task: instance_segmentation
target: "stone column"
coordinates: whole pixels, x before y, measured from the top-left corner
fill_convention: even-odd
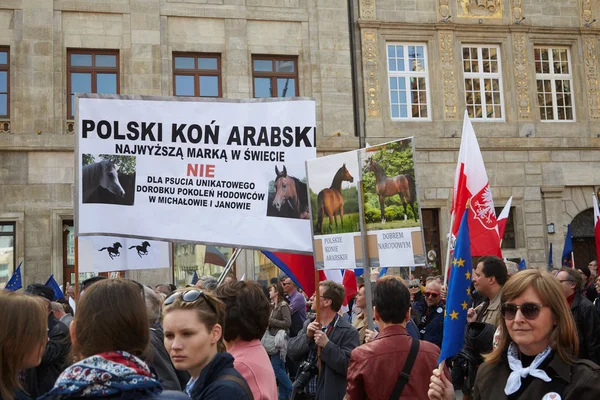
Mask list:
[[[553,246],[553,266],[560,268],[561,264],[561,259],[565,235],[566,235],[565,210],[563,200],[563,192],[565,188],[562,186],[546,186],[541,188],[543,212],[544,231],[545,243],[545,253],[546,266],[548,261],[548,249],[551,242]],[[554,223],[555,230],[554,234],[547,234],[547,224]],[[529,248],[529,252],[533,251]]]

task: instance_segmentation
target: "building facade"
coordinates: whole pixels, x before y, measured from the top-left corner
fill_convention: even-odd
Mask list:
[[[174,95],[235,98],[303,96],[317,99],[317,130],[323,138],[339,134],[355,142],[352,118],[352,93],[347,8],[344,1],[289,0],[7,0],[0,2],[0,225],[0,284],[4,284],[17,264],[23,260],[22,272],[25,283],[44,282],[53,273],[59,283],[73,281],[73,188],[74,170],[73,93],[83,92],[170,96]],[[175,248],[175,260],[187,268],[178,279],[180,283],[191,277],[191,270],[201,264],[200,275],[218,273],[207,260],[206,251],[183,245]],[[145,283],[158,283],[172,280],[164,269],[127,274]],[[262,261],[251,252],[240,259],[237,270],[240,275]]]
[[[576,264],[586,264],[595,258],[593,239],[592,197],[600,185],[600,108],[599,87],[600,29],[599,0],[555,0],[551,1],[517,0],[358,0],[358,22],[361,47],[364,112],[364,134],[369,145],[413,135],[416,141],[417,177],[425,224],[437,229],[438,237],[426,237],[427,246],[436,250],[438,263],[440,253],[445,254],[453,183],[465,109],[472,120],[482,152],[496,207],[500,209],[513,196],[511,226],[503,242],[503,256],[510,258],[525,259],[528,265],[543,267],[547,265],[552,243],[554,266],[560,266],[567,225],[572,224]]]
[[[25,284],[45,281],[52,273],[60,283],[73,280],[73,182],[74,176],[73,95],[80,92],[236,98],[301,96],[315,98],[317,105],[317,143],[320,156],[409,136],[415,136],[417,174],[427,250],[435,250],[430,264],[439,267],[445,255],[452,190],[464,111],[473,119],[497,208],[513,196],[512,216],[503,243],[505,257],[526,259],[528,265],[546,266],[549,244],[553,244],[555,265],[559,264],[567,224],[573,224],[577,264],[594,258],[590,209],[593,195],[600,186],[600,89],[598,84],[600,49],[600,0],[372,0],[7,0],[0,2],[0,285],[4,284],[20,261]],[[187,283],[196,269],[199,275],[219,274],[213,250],[181,243],[174,248],[176,282]],[[238,275],[265,279],[277,272],[258,252],[247,251],[238,260]],[[166,269],[127,274],[147,284],[172,280]],[[353,107],[353,68],[357,74],[357,109]],[[220,249],[226,256],[232,249]]]

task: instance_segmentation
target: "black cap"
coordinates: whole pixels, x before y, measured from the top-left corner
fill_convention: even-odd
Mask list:
[[[30,295],[43,297],[49,301],[53,301],[55,295],[54,290],[44,285],[37,283],[28,285],[25,291],[25,293]]]

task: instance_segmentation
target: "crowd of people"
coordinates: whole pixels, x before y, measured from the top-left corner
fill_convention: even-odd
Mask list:
[[[498,257],[479,258],[474,270],[469,303],[462,304],[468,315],[463,349],[455,356],[438,365],[443,340],[447,293],[442,275],[407,280],[391,275],[378,278],[376,274],[358,283],[358,292],[347,306],[344,286],[330,280],[321,282],[312,298],[307,298],[290,277],[273,278],[268,285],[227,277],[221,285],[213,276],[202,276],[195,285],[180,289],[164,283],[151,288],[132,280],[95,277],[83,282],[77,301],[73,290],[66,289],[68,300],[54,301],[55,291],[41,284],[30,284],[23,293],[0,291],[0,400],[51,399],[134,399],[255,400],[455,399],[459,390],[463,399],[591,399],[600,396],[600,284],[595,260],[587,266],[546,271],[531,269],[520,271]],[[373,313],[367,312],[366,284],[372,292]]]

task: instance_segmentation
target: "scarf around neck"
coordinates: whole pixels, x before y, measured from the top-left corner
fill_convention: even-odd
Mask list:
[[[92,356],[80,361],[66,369],[58,378],[53,389],[39,399],[64,399],[74,397],[107,397],[122,394],[122,398],[130,398],[127,393],[141,396],[161,393],[163,389],[160,383],[152,377],[152,373],[146,364],[138,358],[126,352],[120,351],[107,352]]]
[[[524,368],[519,357],[520,352],[516,344],[513,341],[509,346],[507,355],[509,366],[512,371],[508,378],[505,388],[505,394],[508,396],[518,391],[521,386],[521,379],[526,377],[529,375],[547,382],[551,382],[551,379],[544,370],[538,368],[551,352],[552,348],[549,346],[543,351],[537,355],[529,367]]]

